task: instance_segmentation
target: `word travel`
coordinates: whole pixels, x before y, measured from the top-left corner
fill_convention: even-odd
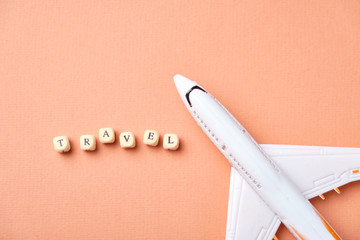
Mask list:
[[[54,148],[56,152],[64,153],[70,151],[71,148],[69,138],[66,136],[58,136],[53,138],[53,142]],[[177,150],[179,146],[179,137],[175,134],[169,133],[165,133],[163,140],[163,148],[169,150]],[[113,128],[99,128],[99,142],[106,144],[110,144],[115,142],[115,132]],[[87,151],[92,151],[96,150],[96,139],[94,135],[82,135],[80,138],[80,149]],[[119,137],[120,146],[123,148],[133,148],[136,146],[136,142],[135,135],[131,132],[122,132]],[[159,142],[160,135],[157,131],[153,130],[145,130],[143,138],[143,144],[151,146],[157,146]]]

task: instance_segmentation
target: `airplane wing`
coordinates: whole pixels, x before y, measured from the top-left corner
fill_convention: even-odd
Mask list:
[[[261,146],[264,150],[276,163],[279,167],[299,188],[307,199],[309,199],[335,189],[350,182],[360,180],[360,148],[319,147],[311,146],[277,145],[262,144]],[[226,236],[226,240],[238,240],[242,239],[257,240],[271,240],[275,234],[281,222],[271,210],[243,179],[234,168],[231,168],[231,175]]]
[[[310,199],[332,190],[338,191],[337,188],[350,182],[360,180],[360,148],[323,147],[309,146],[279,145],[271,145],[263,144],[261,146],[265,151],[276,163],[279,167],[293,182],[303,193],[306,198]]]
[[[249,185],[237,172],[233,167],[231,173],[230,189],[228,209],[226,240],[244,240],[242,239],[251,240],[271,240],[274,236],[281,222],[278,218]]]

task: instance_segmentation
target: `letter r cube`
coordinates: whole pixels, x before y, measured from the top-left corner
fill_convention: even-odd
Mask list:
[[[82,135],[80,138],[80,148],[83,150],[90,151],[94,151],[96,148],[96,140],[94,135]]]

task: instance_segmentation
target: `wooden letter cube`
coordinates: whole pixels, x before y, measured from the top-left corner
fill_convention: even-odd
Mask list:
[[[100,128],[99,131],[99,139],[101,143],[114,143],[115,139],[115,135],[114,130],[113,128]]]
[[[53,143],[55,150],[55,151],[60,152],[67,152],[71,149],[69,140],[67,136],[58,136],[53,139]]]
[[[134,148],[136,146],[135,137],[133,133],[131,132],[125,132],[121,133],[119,138],[121,147],[126,148]]]
[[[151,130],[146,130],[144,134],[143,141],[144,144],[152,146],[157,146],[159,141],[159,133],[157,131]]]
[[[179,146],[179,139],[177,135],[175,134],[165,134],[163,140],[163,148],[166,149],[173,150],[177,150]]]
[[[82,150],[93,151],[96,149],[96,140],[94,135],[82,135],[80,138],[80,147]]]

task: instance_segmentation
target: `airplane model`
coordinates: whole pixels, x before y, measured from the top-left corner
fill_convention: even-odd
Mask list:
[[[360,179],[360,148],[345,148],[283,145],[259,145],[239,122],[210,94],[203,88],[196,83],[180,75],[174,75],[174,82],[182,100],[192,116],[205,133],[232,165],[226,236],[226,240],[266,240],[277,239],[275,234],[281,222],[285,225],[290,232],[299,240],[319,240],[342,239],[308,200],[316,196],[323,197],[323,193],[334,190],[340,193],[338,187]]]

